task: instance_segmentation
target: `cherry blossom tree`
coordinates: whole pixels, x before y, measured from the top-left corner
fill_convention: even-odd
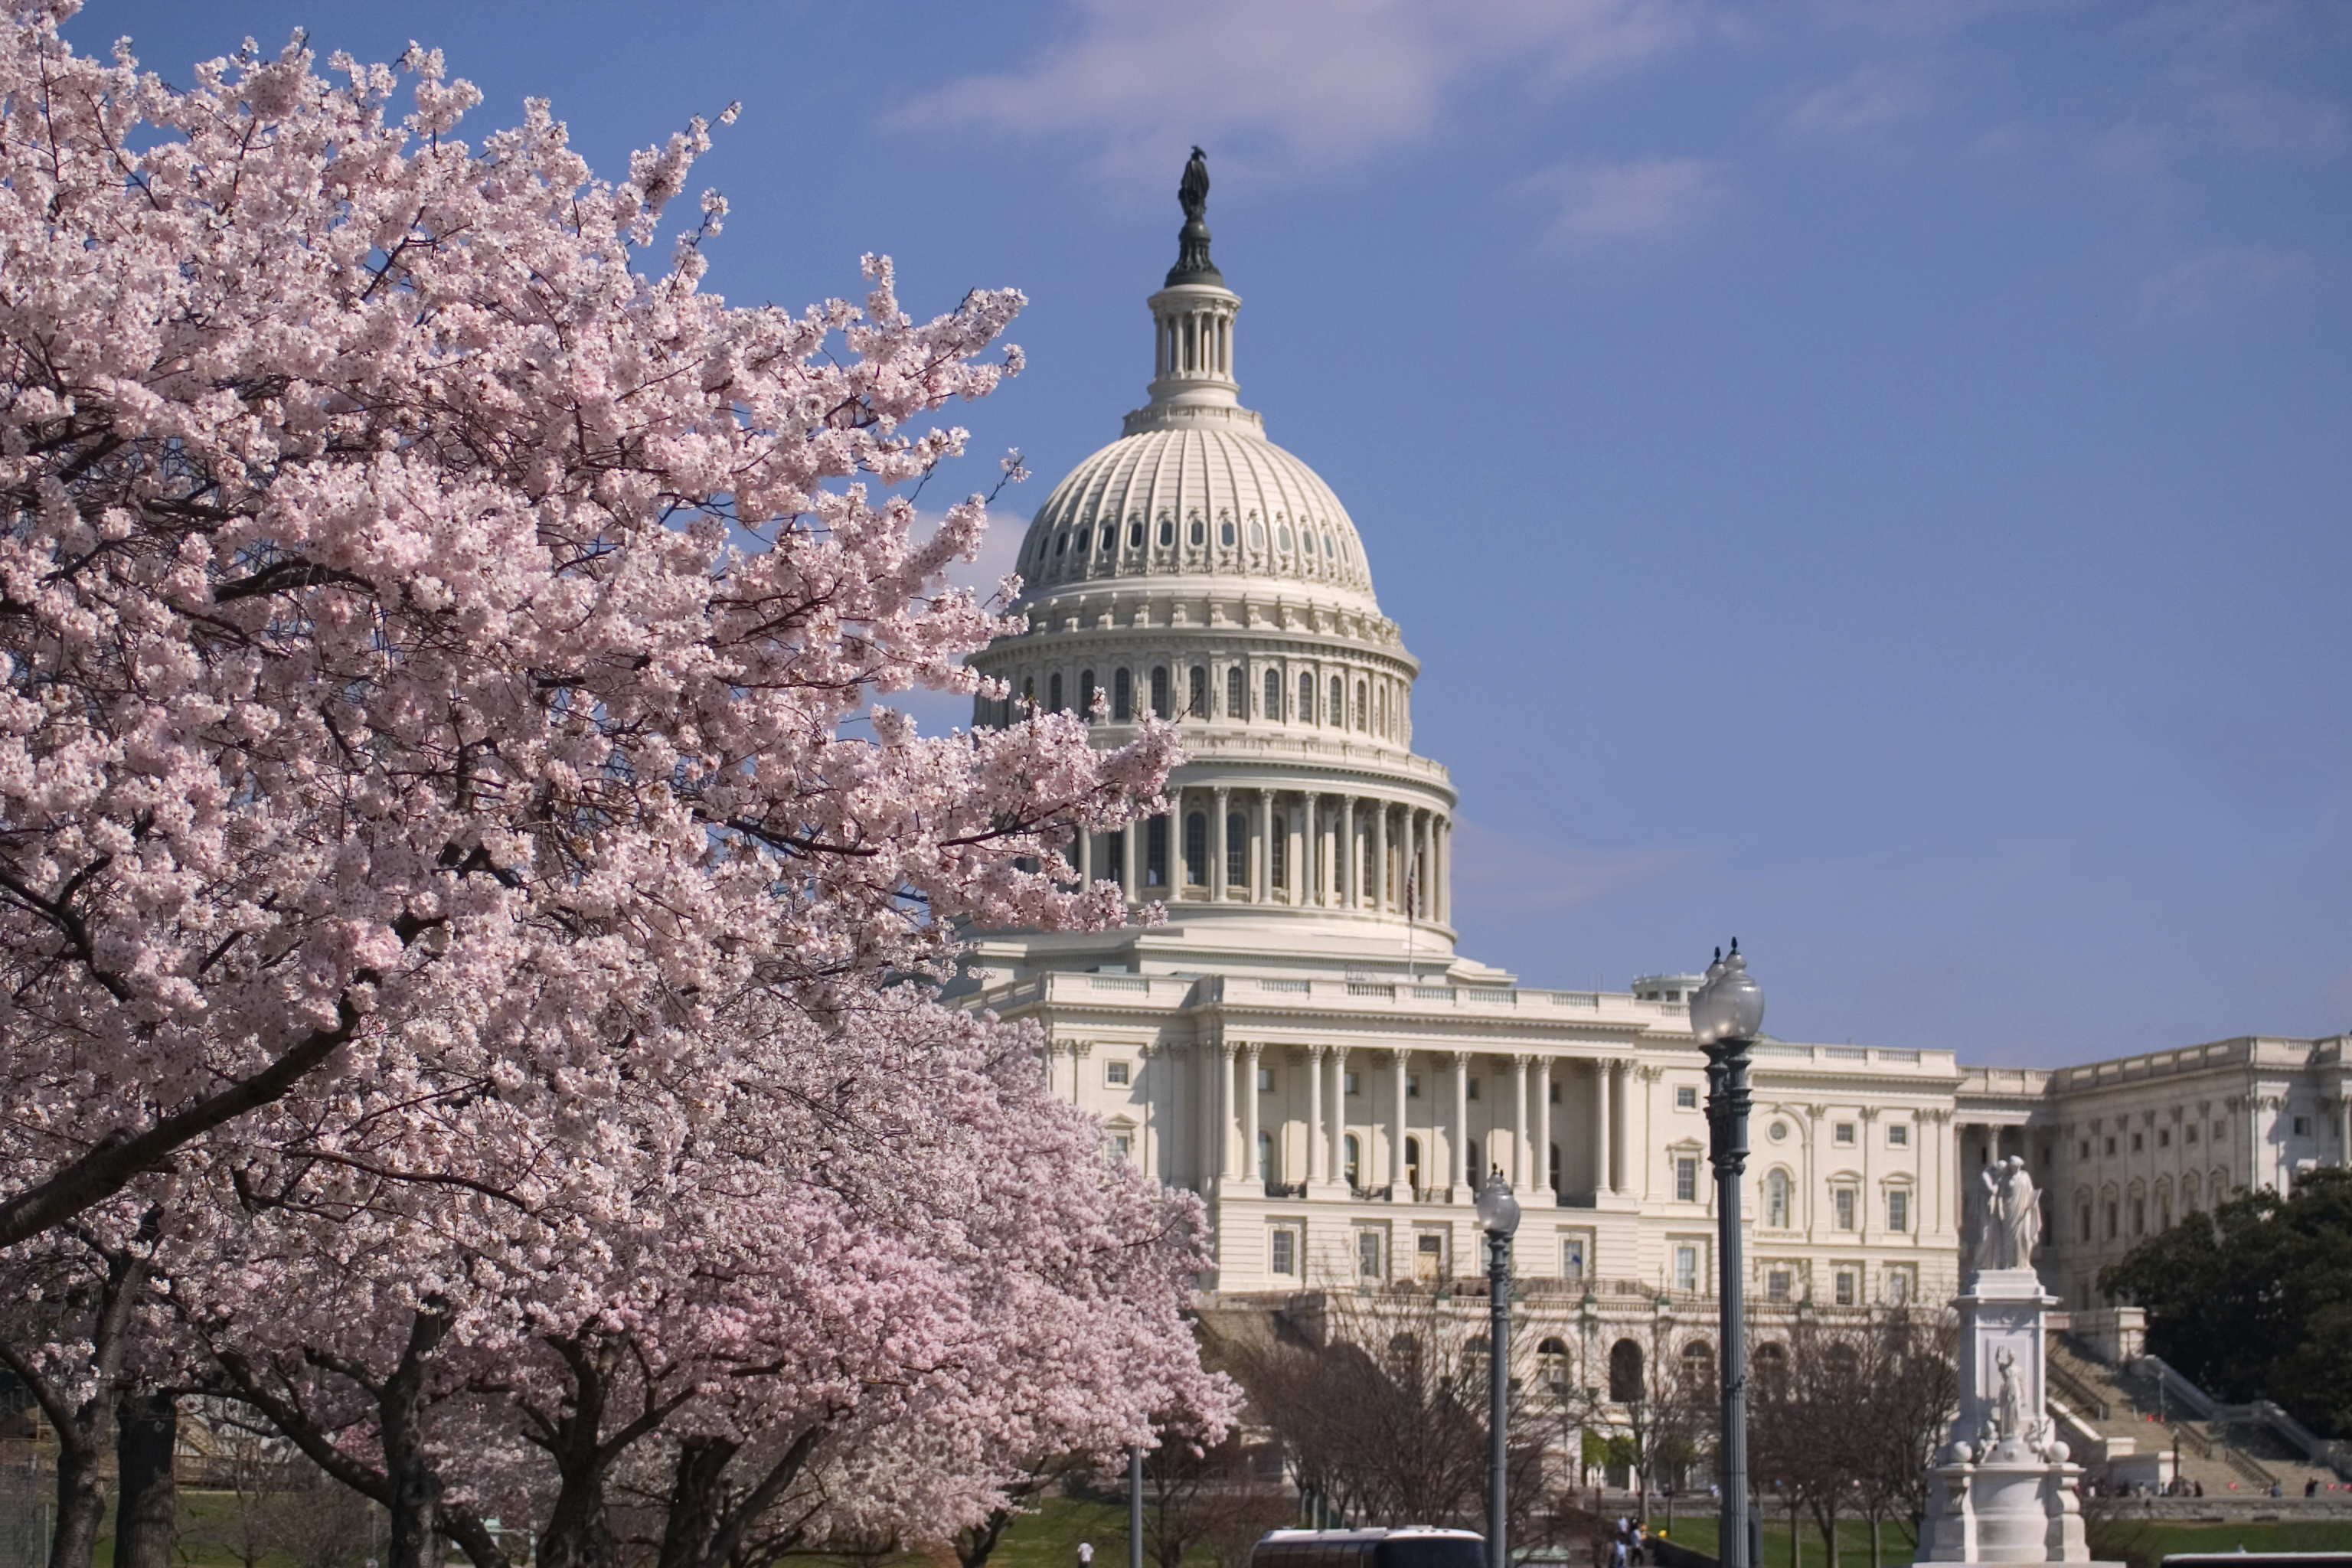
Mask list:
[[[726,205],[713,194],[657,270],[638,266],[709,133],[702,122],[634,158],[627,181],[595,181],[542,101],[475,147],[456,133],[478,94],[420,49],[392,69],[336,58],[326,79],[301,43],[202,66],[191,89],[73,54],[57,34],[68,0],[11,0],[0,16],[0,1023],[7,1164],[0,1247],[53,1227],[294,1089],[385,1047],[420,1060],[478,1050],[552,1108],[592,1106],[625,1075],[699,1052],[715,998],[757,982],[823,1014],[835,985],[941,970],[959,921],[1062,926],[1121,919],[1115,889],[1078,887],[1059,848],[1073,826],[1107,829],[1154,800],[1175,746],[1161,726],[1118,752],[1089,749],[1080,721],[1049,716],[979,734],[922,737],[869,697],[914,686],[978,690],[960,658],[1011,626],[942,576],[984,527],[977,496],[921,539],[902,486],[961,451],[963,432],[908,423],[1019,368],[1017,350],[982,361],[1022,300],[985,289],[924,324],[901,311],[889,263],[869,258],[864,308],[738,309],[698,288]]]
[[[1125,918],[1115,885],[1079,886],[1064,846],[1161,807],[1173,729],[1097,751],[1077,717],[1039,714],[983,733],[924,736],[873,697],[915,687],[981,692],[961,657],[1018,626],[944,578],[986,525],[977,495],[923,536],[906,489],[961,453],[964,433],[917,422],[1019,369],[1017,350],[989,357],[1021,298],[983,289],[925,323],[901,310],[889,262],[868,258],[864,304],[743,310],[699,287],[726,205],[713,194],[658,268],[644,262],[709,133],[701,121],[599,183],[542,102],[473,145],[457,134],[478,95],[423,49],[392,68],[244,51],[173,89],[130,58],[83,59],[58,37],[65,0],[0,3],[0,1262],[81,1268],[80,1321],[7,1342],[96,1441],[139,1329],[393,1515],[392,1568],[415,1568],[437,1531],[499,1568],[487,1516],[534,1521],[546,1563],[613,1561],[616,1486],[658,1477],[663,1568],[719,1568],[822,1532],[941,1529],[986,1513],[1027,1452],[1137,1441],[1154,1408],[1223,1420],[1230,1391],[1201,1372],[1181,1310],[1199,1258],[1196,1211],[1108,1159],[1087,1121],[1044,1093],[1031,1035],[944,1009],[935,993],[969,925],[1094,926]],[[91,1531],[57,1543],[56,1568],[82,1568]]]

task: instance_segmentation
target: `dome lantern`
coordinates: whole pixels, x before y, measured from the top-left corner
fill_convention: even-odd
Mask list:
[[[1211,237],[1204,217],[1209,182],[1203,151],[1196,145],[1184,171],[1178,195],[1186,217],[1179,236],[1180,255],[1162,289],[1148,300],[1154,322],[1154,370],[1149,405],[1126,416],[1123,434],[1133,435],[1150,430],[1243,426],[1262,431],[1260,416],[1241,406],[1234,374],[1234,321],[1242,300],[1226,285],[1210,253]]]

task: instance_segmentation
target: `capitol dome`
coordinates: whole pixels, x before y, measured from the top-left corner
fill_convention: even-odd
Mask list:
[[[1129,897],[1246,949],[1269,919],[1296,942],[1313,925],[1336,962],[1451,963],[1450,848],[1454,792],[1444,767],[1412,752],[1411,694],[1420,666],[1377,604],[1364,546],[1337,494],[1306,462],[1266,439],[1261,416],[1241,405],[1234,375],[1234,321],[1241,304],[1209,257],[1204,164],[1188,171],[1179,260],[1150,300],[1154,363],[1147,405],[1126,415],[1121,437],[1087,458],[1055,485],[1032,521],[1016,562],[1026,631],[1000,638],[971,661],[1005,693],[976,700],[975,721],[1001,726],[1039,709],[1092,713],[1101,744],[1121,744],[1147,714],[1176,721],[1188,758],[1169,783],[1174,810],[1128,833],[1085,837],[1073,849],[1082,875],[1120,881]]]

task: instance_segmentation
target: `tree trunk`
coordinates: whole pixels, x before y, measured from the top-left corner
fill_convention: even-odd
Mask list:
[[[1826,1552],[1826,1568],[1840,1568],[1840,1542],[1839,1532],[1840,1512],[1834,1502],[1835,1494],[1833,1490],[1832,1502],[1827,1511]]]
[[[432,1352],[447,1331],[447,1318],[433,1312],[417,1312],[413,1319],[410,1336],[398,1368],[384,1384],[377,1398],[390,1521],[386,1568],[440,1568],[432,1559],[434,1539],[437,1531],[443,1484],[425,1450],[422,1432],[423,1378]]]
[[[1874,1510],[1870,1517],[1871,1550],[1871,1568],[1883,1568],[1882,1556],[1882,1523],[1880,1515]]]
[[[1791,1489],[1790,1501],[1790,1568],[1801,1568],[1801,1535],[1800,1504],[1796,1491]]]
[[[114,1557],[115,1568],[173,1568],[177,1502],[173,1466],[177,1430],[176,1397],[170,1393],[123,1394],[117,1405],[117,1453],[120,1479]]]
[[[702,1560],[719,1529],[722,1476],[740,1445],[719,1436],[695,1435],[682,1437],[656,1568],[688,1568]]]
[[[1012,1510],[1001,1508],[991,1511],[982,1522],[959,1530],[951,1542],[961,1568],[983,1568],[1000,1542],[1013,1515]]]
[[[87,1431],[70,1436],[59,1426],[60,1446],[57,1462],[57,1514],[49,1568],[89,1568],[103,1516],[104,1496],[100,1482],[100,1451]],[[100,1420],[92,1415],[87,1424],[96,1426]]]

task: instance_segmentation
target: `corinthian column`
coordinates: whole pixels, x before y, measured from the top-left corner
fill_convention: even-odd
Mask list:
[[[1372,837],[1372,868],[1370,879],[1373,909],[1385,913],[1391,902],[1388,829],[1389,808],[1387,802],[1375,802]]]
[[[1449,1163],[1452,1168],[1454,1202],[1466,1201],[1468,1194],[1474,1194],[1482,1174],[1471,1166],[1469,1155],[1470,1133],[1467,1109],[1467,1089],[1471,1053],[1459,1051],[1450,1053],[1453,1148]]]
[[[1513,1133],[1514,1152],[1512,1185],[1516,1191],[1525,1192],[1531,1189],[1533,1183],[1528,1148],[1528,1058],[1524,1055],[1514,1055],[1509,1058],[1512,1070]]]
[[[1324,1081],[1327,1054],[1326,1047],[1311,1046],[1305,1052],[1309,1072],[1309,1092],[1307,1142],[1308,1147],[1308,1183],[1319,1185],[1328,1180],[1328,1137],[1324,1123]]]
[[[1213,789],[1213,812],[1210,825],[1211,864],[1208,868],[1209,895],[1212,901],[1223,901],[1227,898],[1228,816],[1229,790],[1223,785]]]
[[[1260,1133],[1260,1110],[1259,1068],[1262,1047],[1260,1043],[1247,1043],[1243,1048],[1239,1064],[1243,1113],[1244,1162],[1247,1179],[1254,1187],[1273,1177],[1270,1171],[1261,1173],[1259,1166]]]
[[[1360,905],[1355,842],[1355,796],[1343,795],[1339,809],[1335,864],[1339,903],[1343,908],[1355,909]]]
[[[1533,1156],[1535,1167],[1529,1191],[1546,1200],[1554,1197],[1549,1155],[1551,1138],[1549,1106],[1552,1065],[1550,1058],[1539,1056],[1535,1058],[1533,1086],[1534,1108]]]
[[[1391,1119],[1389,1140],[1389,1184],[1392,1201],[1403,1201],[1395,1196],[1398,1190],[1407,1188],[1404,1141],[1407,1135],[1406,1097],[1408,1053],[1402,1050],[1387,1052],[1392,1071]]]
[[[1328,1138],[1328,1154],[1330,1179],[1336,1182],[1345,1182],[1348,1175],[1345,1161],[1345,1142],[1347,1120],[1345,1067],[1349,1053],[1346,1047],[1333,1047],[1329,1054],[1332,1101]]]
[[[1274,792],[1268,788],[1258,791],[1258,852],[1255,872],[1252,879],[1255,900],[1261,903],[1270,902],[1273,897],[1272,867],[1274,858],[1273,821]]]
[[[1611,1086],[1612,1064],[1603,1058],[1593,1061],[1594,1101],[1594,1186],[1597,1194],[1607,1194],[1612,1190],[1611,1173],[1612,1166]]]

